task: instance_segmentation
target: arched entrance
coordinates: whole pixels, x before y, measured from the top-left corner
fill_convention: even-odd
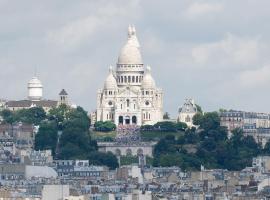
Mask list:
[[[131,117],[127,116],[125,118],[125,124],[128,125],[130,124],[130,118]]]
[[[137,117],[136,116],[132,116],[132,124],[137,124]]]
[[[115,152],[116,156],[121,156],[121,150],[120,149],[116,149]]]
[[[129,147],[126,151],[126,155],[128,156],[132,156],[132,151]]]
[[[143,154],[143,149],[139,148],[137,151],[137,155],[140,156],[144,155]]]
[[[119,124],[123,124],[123,116],[119,116],[119,121],[118,122]]]

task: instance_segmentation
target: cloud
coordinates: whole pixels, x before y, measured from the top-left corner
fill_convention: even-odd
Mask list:
[[[32,77],[35,67],[38,66],[38,74],[44,86],[44,98],[55,99],[59,91],[64,87],[68,92],[72,101],[90,111],[96,108],[96,92],[103,84],[108,72],[108,65],[115,64],[119,52],[126,39],[126,32],[128,24],[135,24],[141,46],[144,63],[150,65],[158,86],[164,90],[164,110],[168,111],[173,116],[185,98],[191,96],[206,110],[212,110],[222,107],[242,106],[247,108],[252,106],[252,110],[264,110],[270,98],[268,93],[269,77],[270,28],[268,20],[270,16],[269,10],[270,0],[250,1],[216,0],[174,0],[170,2],[151,0],[147,1],[139,0],[129,1],[115,0],[111,1],[103,0],[86,0],[68,1],[64,0],[39,2],[32,0],[25,2],[18,0],[10,1],[6,0],[0,1],[3,9],[0,15],[1,32],[0,37],[0,83],[1,98],[14,99],[24,99],[27,95],[27,81]],[[257,93],[250,98],[250,88]],[[34,9],[28,10],[30,4]]]
[[[223,65],[229,67],[228,65],[233,64],[233,66],[238,65],[241,67],[243,65],[252,65],[258,61],[260,54],[259,56],[260,45],[258,37],[253,38],[237,36],[230,33],[227,33],[225,37],[221,40],[216,42],[211,43],[201,44],[192,48],[191,53],[194,62],[198,64],[205,65],[205,64],[214,63]]]
[[[218,13],[223,10],[223,5],[219,3],[214,3],[200,2],[196,2],[191,4],[190,4],[186,11],[185,10],[184,14],[187,18],[192,19],[198,18],[202,16],[208,15],[214,13]]]
[[[241,72],[239,78],[239,82],[240,86],[244,89],[249,89],[258,87],[265,86],[270,84],[270,66],[268,65],[266,66],[264,66],[258,69],[253,70],[249,70]]]
[[[102,24],[102,20],[96,17],[90,16],[89,17],[83,18],[70,22],[64,26],[57,30],[49,31],[48,34],[48,38],[49,40],[58,44],[64,45],[65,44],[72,47],[79,45],[86,39],[91,37],[98,29],[101,24]]]
[[[95,11],[90,12],[85,15],[66,22],[63,26],[58,27],[55,29],[48,31],[47,35],[47,39],[51,42],[69,49],[75,48],[83,44],[87,41],[90,42],[95,40],[92,39],[99,36],[96,36],[103,33],[109,33],[119,28],[122,22],[128,19],[133,19],[128,23],[132,23],[132,21],[140,16],[140,10],[139,1],[135,1],[131,2],[125,3],[118,2],[112,3],[107,3],[103,2],[103,6],[98,7]],[[118,19],[118,23],[114,23],[117,21]]]

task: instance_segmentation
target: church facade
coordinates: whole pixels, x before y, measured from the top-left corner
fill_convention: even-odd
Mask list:
[[[126,43],[121,50],[118,59],[115,70],[114,70],[112,66],[109,67],[109,73],[105,81],[103,88],[98,90],[97,95],[97,109],[95,113],[96,121],[111,121],[117,125],[151,125],[163,120],[163,93],[162,89],[156,87],[155,81],[152,76],[150,66],[144,66],[140,50],[140,46],[136,34],[135,26],[129,26],[128,31],[128,38]]]

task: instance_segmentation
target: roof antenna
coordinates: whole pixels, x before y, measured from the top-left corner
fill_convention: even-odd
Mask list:
[[[34,74],[35,77],[37,77],[37,67],[35,67]]]

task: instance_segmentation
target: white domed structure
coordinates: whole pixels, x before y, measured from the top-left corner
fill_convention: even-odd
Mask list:
[[[151,89],[156,87],[155,82],[151,74],[151,67],[149,66],[147,66],[146,69],[143,79],[142,84],[142,88],[145,89]]]
[[[142,57],[140,51],[140,46],[137,38],[136,33],[135,27],[133,27],[129,26],[128,31],[128,38],[127,42],[121,50],[118,59],[118,64],[126,65],[130,64],[134,65],[135,64],[143,64]]]
[[[38,101],[42,99],[43,91],[43,86],[41,82],[37,77],[33,77],[28,83],[28,99],[34,101]]]
[[[117,87],[117,83],[115,78],[113,74],[113,69],[111,65],[109,68],[109,76],[108,74],[106,81],[105,79],[104,89],[116,89]]]
[[[147,67],[145,71],[140,50],[140,46],[136,35],[135,26],[129,26],[128,31],[128,40],[121,50],[119,55],[115,73],[113,71],[112,67],[110,67],[110,71],[105,81],[103,89],[98,90],[97,101],[97,110],[94,115],[91,116],[91,122],[95,124],[95,121],[113,121],[117,126],[120,125],[134,125],[139,126],[149,124],[153,125],[163,119],[163,91],[155,86],[155,82],[152,76],[150,67]]]

